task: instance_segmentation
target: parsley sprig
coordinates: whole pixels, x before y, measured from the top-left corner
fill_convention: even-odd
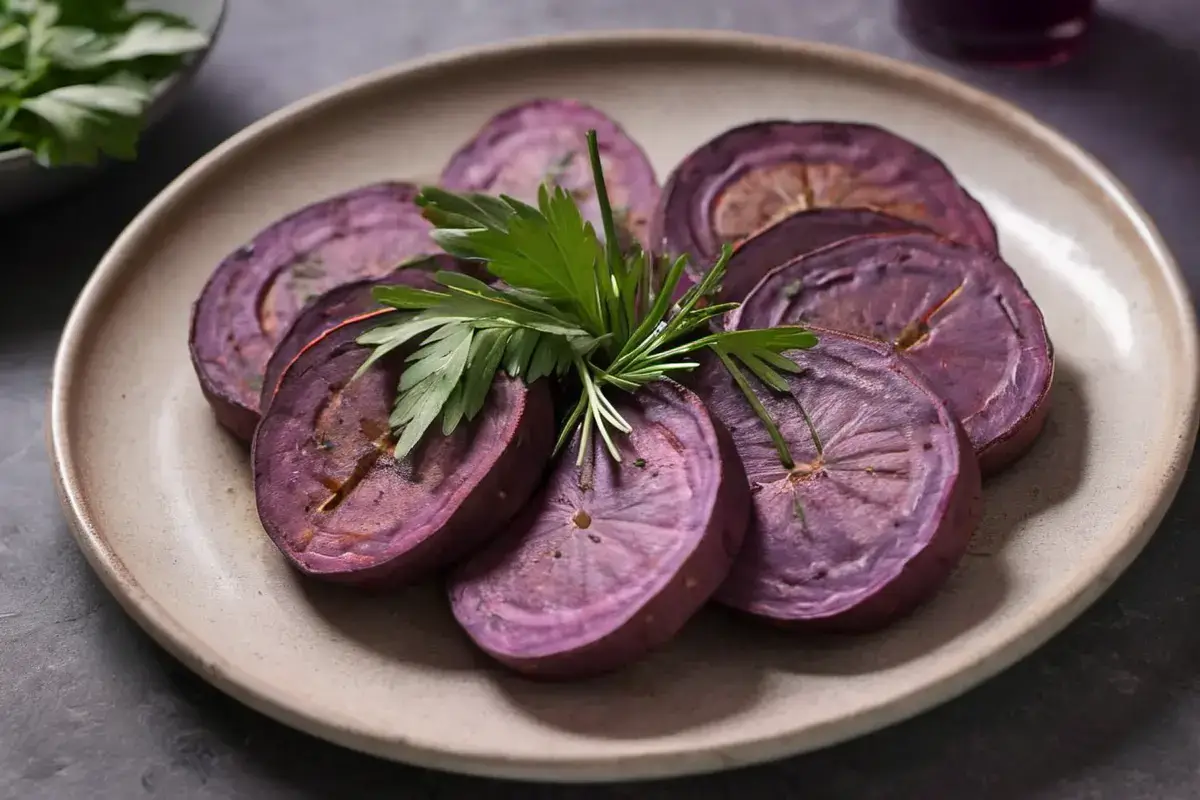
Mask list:
[[[133,159],[146,112],[163,83],[184,66],[187,57],[208,46],[208,37],[181,18],[163,12],[127,7],[127,0],[0,0],[0,148],[25,147],[44,165],[93,164],[103,155],[123,159]]]
[[[377,287],[374,298],[399,312],[386,323],[361,335],[357,342],[374,348],[359,374],[388,353],[416,341],[419,345],[407,357],[390,423],[397,434],[396,458],[408,455],[440,415],[445,435],[480,412],[498,369],[531,382],[548,376],[578,382],[578,397],[560,432],[557,449],[561,449],[581,425],[580,464],[598,436],[614,460],[621,460],[616,438],[632,429],[611,400],[612,391],[636,392],[647,384],[698,368],[700,351],[711,350],[731,374],[766,427],[785,466],[793,466],[786,443],[741,370],[746,369],[774,391],[788,391],[783,373],[800,371],[782,352],[815,346],[817,337],[803,327],[789,326],[755,330],[713,331],[710,321],[737,307],[737,303],[714,303],[731,252],[728,245],[712,268],[674,303],[688,263],[686,254],[672,261],[634,247],[622,252],[615,228],[594,131],[588,133],[588,146],[604,232],[603,242],[566,190],[541,186],[536,207],[507,196],[457,194],[433,187],[425,188],[416,200],[434,226],[433,238],[449,255],[481,262],[498,281],[492,285],[459,273],[436,272],[437,291],[403,286]]]

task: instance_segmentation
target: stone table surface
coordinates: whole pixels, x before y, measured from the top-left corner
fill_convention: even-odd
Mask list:
[[[889,0],[345,0],[242,0],[233,3],[223,37],[186,101],[145,143],[139,163],[114,168],[68,199],[0,219],[0,549],[0,798],[7,800],[378,798],[717,798],[751,790],[756,796],[821,800],[1063,799],[1166,800],[1200,797],[1200,481],[1193,473],[1143,556],[1089,612],[1036,654],[965,696],[909,722],[854,742],[770,766],[692,779],[626,786],[560,787],[501,783],[418,770],[351,753],[285,728],[235,703],[190,674],[137,628],[102,587],[75,547],[56,498],[43,441],[44,407],[54,349],[74,296],[108,245],[139,209],[190,162],[248,123],[295,99],[359,73],[443,49],[521,36],[592,28],[667,27],[730,28],[830,41],[933,64],[896,33]],[[1104,11],[1088,56],[1050,72],[1002,72],[938,65],[950,73],[1009,98],[1071,136],[1110,166],[1156,219],[1195,288],[1200,281],[1200,12],[1190,0],[1100,0]]]

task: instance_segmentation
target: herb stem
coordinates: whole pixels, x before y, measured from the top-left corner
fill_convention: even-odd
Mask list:
[[[592,428],[595,420],[591,414],[585,414],[583,417],[583,422],[576,465],[581,467],[584,463],[585,457],[588,453],[591,445],[592,435]]]
[[[596,384],[592,382],[590,386],[596,409],[600,416],[623,433],[632,433],[632,428],[623,418]]]
[[[626,374],[618,375],[614,375],[598,368],[594,368],[596,372],[596,380],[598,385],[611,385],[628,392],[633,392],[641,388],[641,384],[629,378]]]
[[[596,422],[596,427],[608,450],[612,458],[619,464],[622,460],[619,452],[611,437],[607,427],[600,418],[601,413],[600,408],[597,404],[592,410],[593,414],[597,417]]]
[[[689,316],[697,302],[716,286],[718,280],[724,273],[726,264],[732,253],[731,247],[724,245],[721,256],[699,285],[692,287],[685,296],[678,311],[668,322],[665,329],[655,336],[660,344],[665,344],[681,333],[681,328],[687,323]]]
[[[630,381],[651,381],[661,378],[664,373],[675,371],[692,371],[700,365],[696,362],[674,362],[665,364],[655,363],[643,369],[622,373],[620,378]]]
[[[753,390],[748,383],[744,375],[720,345],[713,345],[711,349],[716,353],[725,367],[744,394],[752,408],[764,425],[776,448],[782,464],[785,469],[791,470],[795,465],[787,444],[778,427]]]
[[[596,130],[592,129],[587,132],[586,137],[598,204],[600,209],[605,238],[606,250],[611,272],[619,269],[621,262],[620,244],[617,236],[613,213],[603,175],[603,169]]]
[[[796,403],[805,422],[809,430],[814,446],[818,458],[822,458],[824,454],[823,445],[822,441],[809,415],[797,397]]]
[[[556,456],[569,440],[585,411],[587,406],[587,396],[582,394],[562,428],[554,448],[553,452]]]
[[[595,425],[610,454],[617,463],[621,462],[620,452],[609,435],[608,426],[612,425],[625,434],[631,432],[632,428],[620,415],[595,384],[590,369],[581,359],[577,359],[576,363],[588,401],[589,420],[594,419]]]
[[[631,336],[625,343],[617,357],[610,367],[610,371],[617,371],[654,346],[656,321],[665,318],[670,294],[685,269],[687,262],[686,257],[680,257],[673,264],[669,271],[662,291],[656,299],[651,311],[642,321]]]

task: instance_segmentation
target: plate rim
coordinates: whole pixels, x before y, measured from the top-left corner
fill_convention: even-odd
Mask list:
[[[700,29],[632,29],[528,37],[448,50],[375,70],[303,97],[252,123],[197,160],[162,190],[117,237],[81,290],[64,327],[52,368],[46,435],[58,494],[75,540],[94,571],[128,614],[161,646],[211,684],[242,703],[282,723],[334,743],[391,760],[478,776],[571,782],[659,778],[702,773],[763,762],[832,745],[889,726],[948,701],[1025,657],[1082,613],[1132,562],[1158,527],[1179,488],[1194,446],[1200,414],[1200,331],[1184,277],[1155,224],[1125,186],[1093,156],[1053,128],[1012,103],[928,67],[853,48],[780,36]],[[170,211],[193,183],[199,181],[250,142],[278,128],[301,122],[348,95],[366,94],[383,85],[474,62],[510,58],[534,52],[558,56],[592,48],[653,47],[720,49],[803,59],[896,82],[948,99],[1022,133],[1072,166],[1126,220],[1153,261],[1182,336],[1176,359],[1194,366],[1179,378],[1184,387],[1181,409],[1160,449],[1167,469],[1127,515],[1129,532],[1105,550],[1098,573],[1081,573],[1045,602],[1029,623],[969,665],[812,733],[812,729],[742,740],[734,745],[651,753],[623,759],[510,759],[499,753],[465,753],[361,734],[348,721],[314,717],[277,687],[248,675],[201,641],[141,587],[109,545],[90,514],[71,446],[70,401],[76,365],[86,358],[86,332],[130,271],[121,265],[160,216]]]

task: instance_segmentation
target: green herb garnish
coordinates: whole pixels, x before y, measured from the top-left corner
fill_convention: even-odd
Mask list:
[[[737,307],[737,303],[713,303],[731,251],[728,247],[702,280],[672,302],[688,259],[656,259],[636,246],[624,253],[619,245],[593,130],[587,139],[604,232],[604,244],[566,191],[541,185],[537,208],[506,196],[460,195],[429,186],[416,199],[435,228],[433,237],[449,255],[481,262],[503,285],[494,287],[460,273],[436,272],[439,291],[392,285],[374,289],[375,299],[401,313],[359,337],[357,342],[374,348],[359,374],[384,355],[413,341],[420,345],[407,359],[390,424],[398,436],[396,458],[406,456],[440,415],[444,434],[479,413],[498,369],[529,382],[548,376],[578,380],[579,396],[561,431],[557,450],[581,427],[580,464],[597,436],[615,460],[621,460],[615,438],[632,430],[608,397],[612,390],[635,392],[646,384],[698,368],[700,364],[688,357],[708,348],[724,363],[770,433],[785,467],[793,466],[785,440],[741,372],[744,367],[772,390],[788,391],[782,372],[802,371],[781,353],[814,346],[817,337],[802,327],[712,332],[709,321]]]
[[[207,37],[179,17],[156,11],[134,11],[127,8],[125,0],[0,0],[0,148],[21,147],[31,150],[42,165],[94,164],[101,155],[132,160],[146,111],[159,85],[180,69],[187,55],[207,46]]]

